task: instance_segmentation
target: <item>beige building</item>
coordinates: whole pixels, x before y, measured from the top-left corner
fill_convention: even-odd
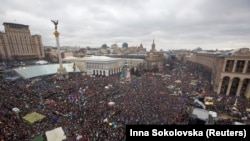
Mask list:
[[[159,52],[155,49],[155,45],[154,40],[152,46],[152,47],[150,51],[148,52],[146,57],[145,58],[145,59],[147,63],[147,69],[149,70],[153,70],[157,69],[161,70],[162,67],[164,62],[164,54],[160,52]]]
[[[194,62],[201,64],[211,69],[212,79],[212,83],[214,87],[214,91],[218,94],[233,95],[244,96],[248,98],[250,98],[250,52],[249,48],[242,48],[240,49],[234,50],[230,52],[224,53],[204,53],[206,52],[200,53],[193,53],[192,55],[188,56],[188,60]]]
[[[5,31],[5,34],[4,32],[0,32],[0,58],[3,60],[25,59],[33,59],[44,58],[44,50],[42,42],[42,39],[40,35],[31,35],[28,25],[19,24],[13,23],[3,23]]]

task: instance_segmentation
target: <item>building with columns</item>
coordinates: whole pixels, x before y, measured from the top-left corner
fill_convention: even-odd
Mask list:
[[[5,31],[5,34],[4,32],[0,32],[0,59],[5,60],[24,59],[35,59],[44,58],[44,50],[42,42],[42,39],[40,35],[31,35],[28,25],[19,24],[13,23],[3,23]]]
[[[86,58],[85,62],[86,68],[86,73],[91,75],[95,75],[108,76],[110,75],[119,73],[121,70],[120,59],[118,58],[112,58],[104,56],[92,56],[87,58]]]
[[[125,58],[115,58],[104,56],[90,56],[81,58],[73,57],[69,57],[63,58],[63,62],[75,62],[78,67],[81,70],[79,71],[85,72],[89,75],[109,76],[111,75],[120,73],[122,70],[122,68],[125,63],[127,64],[129,68],[140,68],[140,66],[144,65],[145,62],[144,59]]]
[[[248,48],[240,48],[223,54],[221,53],[193,53],[189,56],[188,61],[195,62],[200,64],[210,69],[211,71],[211,82],[213,85],[214,91],[218,94],[232,95],[239,96],[243,96],[249,98],[250,98],[250,49]]]

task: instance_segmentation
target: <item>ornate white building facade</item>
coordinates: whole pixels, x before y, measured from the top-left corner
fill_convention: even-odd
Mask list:
[[[112,58],[104,56],[90,56],[92,57],[86,58],[85,62],[86,66],[86,73],[91,75],[95,75],[108,76],[110,75],[119,73],[121,70],[121,59],[119,58]]]
[[[127,63],[129,68],[138,68],[138,66],[143,64],[145,63],[144,59],[117,58],[113,58],[105,56],[91,56],[89,57],[80,58],[72,57],[64,58],[63,61],[66,62],[75,62],[78,67],[82,72],[86,72],[87,75],[91,75],[108,76],[115,74],[121,73],[124,63]]]

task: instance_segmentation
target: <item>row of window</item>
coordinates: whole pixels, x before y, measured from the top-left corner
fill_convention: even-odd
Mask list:
[[[109,64],[95,63],[87,63],[87,68],[93,68],[106,69],[114,67],[114,64]]]
[[[246,60],[236,60],[238,61],[232,60],[227,60],[225,68],[225,72],[230,72],[243,73],[244,69],[244,66],[247,65],[246,73],[250,73],[250,61]],[[235,70],[232,69],[234,69],[234,65],[236,65],[235,68]]]
[[[246,93],[246,92],[249,86],[250,79],[244,79],[240,88],[239,82],[241,80],[238,78],[233,78],[232,83],[230,88],[228,87],[229,85],[230,78],[228,77],[224,77],[223,80],[220,93],[222,94],[226,94],[228,88],[229,89],[230,89],[229,93],[230,95],[233,94],[235,95],[236,94],[238,89],[240,89],[240,93],[238,94],[243,95]]]
[[[21,34],[21,36],[16,34],[11,34],[9,37],[9,42],[11,45],[11,49],[10,47],[11,54],[29,53],[35,52],[34,51],[34,49],[32,47],[31,39],[29,36],[28,39],[26,34],[26,36]]]

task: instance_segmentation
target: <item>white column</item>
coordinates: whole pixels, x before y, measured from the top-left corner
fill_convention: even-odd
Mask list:
[[[240,96],[240,92],[243,82],[243,80],[240,80],[239,83],[236,94],[236,96]]]
[[[231,89],[233,79],[230,78],[229,83],[227,89],[226,95],[229,95],[229,93]]]
[[[217,88],[217,94],[220,94],[222,83],[223,79],[222,78],[219,82],[219,86]]]
[[[55,31],[54,33],[56,37],[57,50],[60,67],[62,64],[62,62],[60,49],[59,36],[59,32]]]
[[[222,72],[225,72],[225,69],[227,62],[226,58],[224,61]]]
[[[246,90],[245,95],[246,98],[250,98],[250,82],[249,82]]]
[[[233,69],[232,72],[235,72],[237,61],[238,60],[235,60],[233,65]]]
[[[105,76],[109,76],[109,74],[108,70],[105,70]]]
[[[249,62],[249,60],[245,60],[244,68],[243,69],[243,73],[246,73]]]

